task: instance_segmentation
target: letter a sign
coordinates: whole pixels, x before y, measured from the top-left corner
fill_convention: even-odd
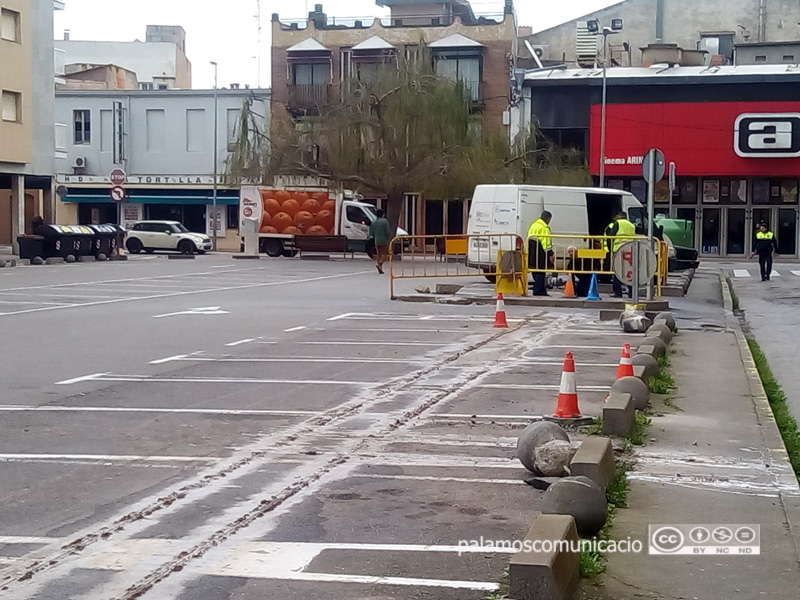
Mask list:
[[[785,158],[800,157],[800,113],[749,113],[738,116],[735,125],[735,151],[740,157],[749,158]]]

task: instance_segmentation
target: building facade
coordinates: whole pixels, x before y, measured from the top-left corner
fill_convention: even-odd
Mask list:
[[[545,64],[564,63],[571,67],[589,67],[603,59],[602,36],[594,36],[588,31],[586,21],[596,19],[603,25],[610,25],[612,19],[624,19],[624,31],[609,37],[609,59],[618,66],[642,66],[640,49],[654,43],[676,43],[681,48],[707,51],[707,64],[734,64],[734,46],[748,43],[790,41],[800,40],[800,3],[789,0],[708,0],[701,2],[690,0],[626,0],[606,8],[526,37]]]
[[[757,224],[765,220],[778,237],[780,255],[798,257],[798,188],[800,184],[800,116],[795,92],[800,84],[800,71],[793,66],[764,65],[760,66],[619,68],[609,70],[606,127],[605,168],[606,186],[629,190],[641,200],[646,200],[646,186],[642,176],[642,159],[650,148],[659,148],[675,169],[674,189],[667,178],[655,185],[655,212],[694,222],[696,245],[702,257],[745,257],[752,249]],[[592,175],[599,176],[601,160],[601,100],[602,78],[598,70],[554,69],[528,73],[524,82],[525,112],[549,138],[580,149],[586,155]]]
[[[192,75],[191,64],[186,53],[186,32],[181,26],[164,26],[148,25],[145,41],[121,42],[72,40],[66,31],[63,40],[55,41],[55,47],[63,54],[62,58],[68,70],[70,65],[88,65],[93,67],[103,65],[116,65],[136,74],[140,89],[147,90],[188,89],[192,88]]]
[[[54,79],[56,72],[53,43],[53,11],[64,8],[63,3],[50,0],[0,0],[0,128],[0,245],[16,248],[16,236],[30,231],[30,223],[34,216],[53,217],[52,175],[54,171]]]
[[[131,91],[127,90],[97,91],[61,90],[56,93],[56,119],[69,125],[65,132],[66,145],[64,156],[57,160],[58,222],[80,224],[118,222],[126,226],[140,219],[166,219],[179,221],[195,232],[209,232],[212,212],[215,160],[218,174],[218,218],[221,228],[218,248],[224,250],[238,250],[238,187],[225,185],[223,181],[227,159],[238,137],[242,109],[247,102],[261,131],[266,131],[269,116],[270,90],[222,89],[217,92],[217,148],[214,150],[214,90]],[[127,172],[126,200],[116,204],[110,196],[110,174],[115,168]]]
[[[276,13],[272,17],[272,76],[273,110],[286,112],[297,120],[314,116],[320,108],[337,103],[351,78],[366,77],[386,63],[387,57],[400,55],[423,42],[429,47],[440,74],[462,80],[472,94],[473,113],[484,129],[502,130],[506,134],[509,105],[510,75],[516,55],[516,24],[511,0],[507,0],[502,14],[490,16],[476,15],[467,0],[446,0],[434,3],[414,0],[377,0],[377,5],[390,7],[390,18],[366,21],[327,16],[319,3],[306,21],[298,22],[283,22]],[[409,192],[400,226],[413,234],[463,233],[469,208],[464,200],[433,201]]]

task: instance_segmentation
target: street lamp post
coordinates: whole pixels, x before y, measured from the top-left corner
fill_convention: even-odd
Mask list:
[[[602,84],[601,117],[600,162],[600,179],[599,184],[601,188],[605,186],[606,133],[607,113],[607,72],[608,36],[614,34],[619,33],[623,28],[623,23],[622,19],[612,19],[611,27],[603,27],[601,31],[599,22],[596,20],[587,21],[587,27],[589,31],[595,35],[603,35],[603,61]]]
[[[217,251],[217,221],[218,217],[217,212],[218,172],[218,75],[218,63],[212,60],[211,63],[214,67],[214,91],[213,148],[213,185],[212,208],[212,247],[213,251]]]

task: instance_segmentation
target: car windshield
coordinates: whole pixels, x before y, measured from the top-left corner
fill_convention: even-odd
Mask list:
[[[375,221],[378,218],[376,212],[375,213],[375,208],[370,205],[362,205],[361,207],[370,219],[371,221]]]
[[[175,224],[173,224],[173,230],[180,233],[186,233],[190,232],[183,224],[179,223]]]

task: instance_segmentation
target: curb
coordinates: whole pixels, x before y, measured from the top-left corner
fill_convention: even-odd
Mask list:
[[[559,547],[559,542],[577,546],[579,540],[574,519],[568,515],[548,515],[540,514],[534,520],[530,529],[525,538],[525,548],[512,557],[509,568],[509,597],[518,600],[564,600],[573,596],[580,579],[580,553],[563,551]],[[532,545],[541,545],[545,541],[550,548],[549,552],[533,551]]]
[[[719,272],[727,329],[735,335],[744,369],[747,378],[762,439],[767,450],[770,470],[774,472],[777,480],[784,489],[777,493],[794,541],[796,557],[800,557],[800,485],[793,469],[764,387],[757,369],[753,355],[748,344],[739,319],[733,312],[733,302],[730,282]],[[794,501],[789,507],[786,500],[793,497]]]
[[[520,306],[589,309],[614,310],[621,311],[625,309],[626,301],[607,300],[592,301],[588,300],[564,298],[544,298],[527,296],[529,297],[504,297],[506,306]],[[437,303],[442,298],[453,297],[432,294],[424,295],[396,295],[391,299],[396,301],[416,303]],[[458,295],[457,297],[466,304],[491,305],[496,305],[496,298],[492,297]],[[661,300],[645,302],[649,312],[670,311],[669,300],[663,299]]]
[[[611,393],[607,401],[602,410],[602,430],[603,434],[621,438],[628,436],[633,429],[635,422],[635,409],[631,395],[626,393]]]

